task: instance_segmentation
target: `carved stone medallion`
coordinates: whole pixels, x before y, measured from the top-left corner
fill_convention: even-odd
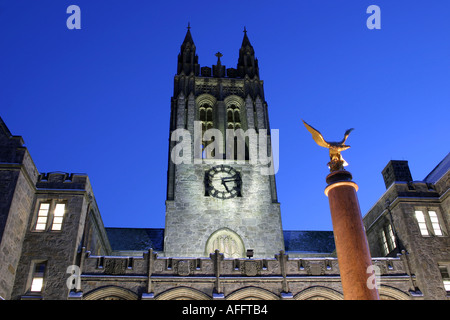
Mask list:
[[[105,274],[118,275],[125,274],[126,269],[127,265],[127,259],[105,259],[104,270]]]
[[[240,264],[240,270],[242,275],[250,276],[254,276],[259,275],[261,270],[261,266],[260,261],[247,260]]]
[[[187,276],[191,274],[191,270],[193,270],[193,262],[191,261],[185,260],[181,260],[177,263],[175,272],[180,276]]]

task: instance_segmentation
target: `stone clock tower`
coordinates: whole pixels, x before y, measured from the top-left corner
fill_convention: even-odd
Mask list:
[[[174,81],[174,94],[171,100],[170,132],[164,249],[164,255],[168,257],[205,257],[217,249],[228,258],[246,257],[246,250],[253,249],[255,258],[272,257],[284,248],[284,243],[280,211],[273,172],[274,164],[267,106],[264,96],[263,81],[259,79],[258,61],[245,31],[236,68],[226,68],[221,62],[222,53],[217,53],[217,64],[211,67],[200,67],[189,26],[178,57],[178,66]],[[183,161],[175,160],[176,156],[181,157]]]

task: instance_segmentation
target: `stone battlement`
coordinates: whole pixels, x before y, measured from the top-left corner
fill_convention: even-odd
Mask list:
[[[169,276],[214,276],[219,271],[222,276],[282,276],[283,272],[288,276],[339,276],[339,266],[337,258],[332,257],[326,258],[290,258],[285,254],[278,254],[273,258],[264,259],[232,258],[224,258],[222,253],[217,254],[220,261],[220,270],[215,262],[216,254],[212,254],[208,257],[197,258],[169,257],[158,257],[156,253],[151,253],[155,256],[151,259],[152,275]],[[131,256],[94,256],[87,252],[83,265],[83,274],[96,275],[134,275],[139,274],[144,275],[148,274],[149,262],[149,253],[145,253],[141,257]],[[406,269],[400,256],[395,258],[372,258],[373,265],[379,267],[382,275],[406,274]],[[284,261],[279,260],[284,256]]]
[[[38,176],[38,180],[36,184],[36,188],[53,189],[80,189],[85,190],[87,185],[89,184],[88,176],[83,173],[77,173],[55,172],[49,172],[47,173],[42,173]]]

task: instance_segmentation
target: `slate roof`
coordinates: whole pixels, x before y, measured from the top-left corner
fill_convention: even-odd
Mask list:
[[[450,153],[448,153],[444,159],[425,177],[424,181],[427,182],[431,183],[435,183],[443,176],[445,175],[450,168]]]
[[[105,229],[108,236],[111,247],[113,251],[146,251],[151,248],[156,251],[163,251],[164,233],[164,228],[114,228],[110,227]]]
[[[164,228],[109,228],[105,228],[113,251],[146,251],[151,248],[156,251],[163,251],[164,235]],[[333,231],[294,231],[287,230],[283,231],[285,243],[285,252],[308,253],[332,253],[335,249]]]
[[[332,231],[292,231],[284,230],[283,233],[284,234],[285,250],[288,254],[290,252],[305,253],[332,253],[335,249],[334,237]]]

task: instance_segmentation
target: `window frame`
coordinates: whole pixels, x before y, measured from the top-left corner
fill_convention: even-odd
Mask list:
[[[64,202],[56,202],[54,206],[52,218],[52,223],[50,229],[50,231],[62,231],[62,227],[64,222],[64,220],[66,213],[66,203]],[[57,212],[57,210],[59,206],[62,206],[62,214],[61,212]],[[56,230],[55,225],[59,225],[59,229],[57,229]],[[57,218],[60,222],[56,222]]]
[[[434,210],[428,210],[428,214],[430,219],[431,226],[433,230],[434,235],[437,236],[443,236],[443,233],[442,228],[440,224],[439,218],[436,211]],[[432,212],[434,216],[432,219],[432,214],[431,214]],[[432,221],[435,219],[437,221]]]
[[[37,213],[36,220],[33,227],[33,231],[40,232],[44,232],[47,230],[50,213],[51,207],[51,201],[40,201],[37,207]],[[43,205],[48,205],[45,216],[41,214],[45,209],[42,208]],[[39,226],[43,225],[43,227]],[[44,221],[41,220],[44,219]]]
[[[32,261],[30,272],[29,284],[27,287],[27,292],[34,295],[41,295],[44,290],[46,279],[45,281],[48,264],[46,260],[35,260],[37,261]],[[36,279],[40,279],[41,283],[39,285],[39,290],[33,290],[34,283]],[[38,269],[42,268],[42,270]]]
[[[396,238],[395,237],[391,223],[388,223],[384,225],[381,229],[382,245],[384,254],[387,256],[397,248]]]
[[[205,150],[208,145],[214,141],[205,141],[203,138],[206,131],[214,128],[214,106],[207,102],[201,104],[198,108],[198,118],[201,124],[202,131],[201,136],[201,152],[202,150],[201,157],[202,159],[213,158],[215,154],[207,155]]]
[[[387,237],[384,229],[381,230],[382,241],[382,245],[383,251],[385,256],[389,254],[390,252]]]
[[[422,237],[443,237],[448,236],[446,232],[445,227],[442,222],[443,220],[439,210],[437,208],[427,207],[415,207],[414,210],[414,216],[420,233]],[[423,221],[419,221],[418,216],[418,211],[423,217]],[[434,216],[432,217],[429,212],[432,212]],[[423,232],[426,231],[426,234]]]
[[[63,226],[68,212],[67,205],[67,200],[43,199],[38,201],[35,218],[31,231],[40,233],[45,232],[62,232],[64,228]],[[40,214],[42,209],[40,208],[44,204],[48,204],[49,208],[47,209],[47,213],[45,223],[42,219],[44,216]],[[63,204],[63,210],[62,214],[55,211]],[[54,226],[58,225],[59,229]],[[46,225],[43,227],[39,225]],[[40,217],[41,219],[39,223]]]
[[[443,287],[444,285],[444,290],[446,291],[448,296],[450,295],[450,262],[440,262],[442,263],[438,263],[438,266],[442,281]],[[447,276],[445,279],[443,275],[442,269],[445,269],[446,271]]]
[[[234,104],[230,104],[230,105],[226,107],[226,128],[229,129],[234,129],[234,130],[242,128],[241,113],[241,109],[238,105]]]

